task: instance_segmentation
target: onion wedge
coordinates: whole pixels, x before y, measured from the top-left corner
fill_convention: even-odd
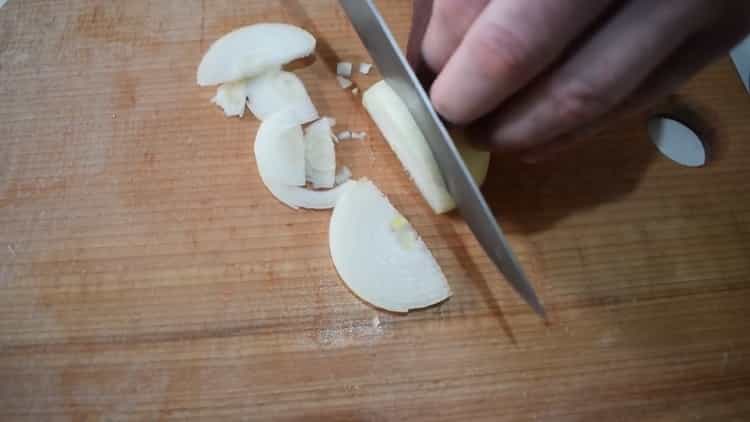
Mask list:
[[[426,139],[403,101],[389,85],[383,80],[375,84],[363,94],[363,104],[381,132],[425,199],[434,211],[439,214],[451,211],[456,205],[454,200],[448,191],[436,161]],[[468,147],[459,148],[459,152],[471,152],[463,158],[469,168],[478,167],[472,174],[486,176],[486,169],[481,169],[489,164],[489,153],[478,151]]]
[[[240,28],[227,34],[212,44],[204,56],[198,68],[197,75],[197,84],[203,86],[207,86],[236,81],[253,77],[272,69],[281,67],[285,63],[310,55],[315,50],[316,40],[309,32],[295,26],[281,23],[261,23]]]
[[[293,73],[276,69],[249,80],[246,86],[247,106],[257,119],[262,120],[268,119],[272,115],[282,110],[291,109],[296,116],[297,123],[305,123],[318,119],[318,111],[312,102],[302,81]]]
[[[342,279],[355,295],[373,306],[389,311],[403,313],[433,305],[445,300],[451,296],[450,288],[439,266],[422,240],[407,221],[392,205],[370,180],[363,179],[356,182],[347,182],[345,191],[338,200],[331,218],[329,232],[329,244],[333,262]]]

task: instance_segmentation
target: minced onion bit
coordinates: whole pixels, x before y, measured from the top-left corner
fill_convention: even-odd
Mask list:
[[[339,62],[337,65],[337,75],[340,76],[348,78],[351,77],[352,73],[352,63],[350,62]]]

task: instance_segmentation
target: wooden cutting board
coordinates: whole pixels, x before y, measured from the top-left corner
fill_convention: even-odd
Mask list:
[[[10,0],[0,11],[0,420],[270,420],[377,421],[396,420],[685,421],[692,420],[739,421],[750,419],[750,100],[726,59],[706,70],[673,98],[669,106],[692,109],[715,141],[713,163],[704,169],[683,169],[664,159],[646,139],[644,120],[632,119],[614,125],[588,145],[544,166],[523,166],[511,160],[496,159],[485,191],[552,316],[543,323],[505,284],[458,217],[432,215],[354,96],[338,88],[331,67],[339,60],[362,62],[368,56],[334,0],[141,0],[114,2],[87,0]],[[298,70],[321,112],[339,119],[339,128],[368,131],[370,140],[339,145],[339,161],[351,167],[356,176],[373,178],[423,235],[448,276],[454,295],[446,304],[404,316],[380,312],[354,298],[340,281],[329,259],[326,233],[330,212],[295,212],[277,203],[260,183],[250,145],[258,124],[253,118],[227,119],[209,100],[215,92],[195,86],[195,67],[211,42],[236,27],[260,21],[285,21],[311,30],[320,41],[315,62]],[[405,42],[410,20],[409,1],[379,1],[399,40]],[[376,74],[354,78],[362,90],[379,79]]]

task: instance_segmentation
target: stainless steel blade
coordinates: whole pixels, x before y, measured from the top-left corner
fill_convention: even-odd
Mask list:
[[[488,255],[518,293],[540,316],[546,317],[544,309],[506,240],[489,207],[465,165],[445,127],[435,111],[425,91],[419,82],[393,37],[384,20],[371,0],[339,0],[342,6],[385,80],[398,94],[406,104],[429,143],[448,188],[468,225]]]

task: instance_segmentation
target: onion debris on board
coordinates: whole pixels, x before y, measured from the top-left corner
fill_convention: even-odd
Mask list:
[[[245,105],[261,122],[255,137],[254,156],[262,182],[276,199],[294,209],[334,209],[329,226],[329,247],[334,264],[343,281],[355,295],[376,307],[393,312],[406,312],[440,303],[451,296],[451,291],[439,266],[427,247],[408,221],[369,180],[353,181],[351,170],[345,165],[336,170],[335,136],[332,129],[336,124],[335,118],[320,117],[302,81],[293,73],[280,70],[283,64],[313,53],[316,40],[304,30],[285,24],[255,24],[229,33],[210,46],[199,67],[197,77],[199,85],[220,85],[212,101],[223,109],[227,116],[243,116]],[[426,140],[409,125],[415,125],[407,109],[404,118],[394,117],[388,109],[395,106],[395,113],[403,113],[405,107],[390,99],[388,93],[373,92],[363,101],[397,155],[411,157],[407,168],[420,187],[432,176],[429,161],[425,157]],[[344,62],[337,67],[337,79],[343,89],[351,88],[352,63]],[[337,136],[339,140],[367,138],[366,132],[343,131]],[[393,136],[404,136],[404,147],[394,147]],[[361,62],[359,72],[367,75],[372,65]],[[303,130],[302,124],[313,122]],[[430,182],[439,187],[438,180]],[[315,190],[306,188],[308,182]]]
[[[393,206],[371,181],[364,179],[351,183],[338,200],[331,217],[329,231],[329,245],[333,262],[341,278],[354,294],[375,307],[389,311],[403,313],[437,304],[449,298],[452,294],[447,281],[438,264],[423,241],[409,223]]]

